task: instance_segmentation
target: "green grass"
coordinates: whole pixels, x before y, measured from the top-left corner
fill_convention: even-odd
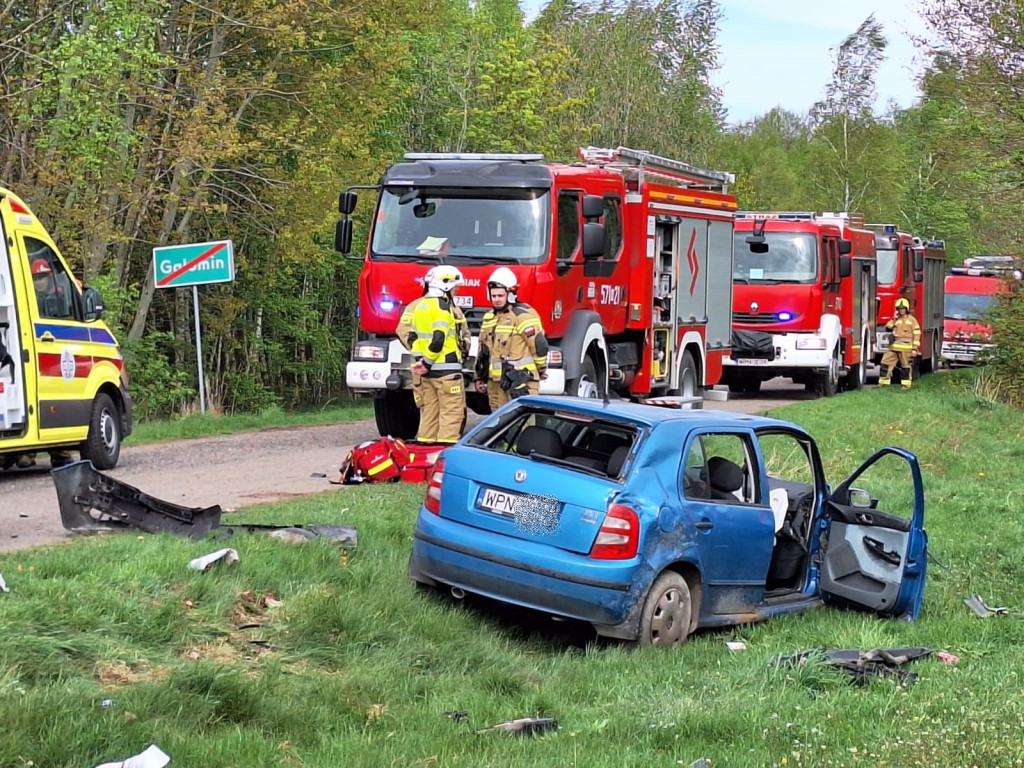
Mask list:
[[[777,414],[806,425],[819,440],[832,482],[838,482],[877,446],[898,443],[917,452],[925,468],[931,550],[951,571],[931,566],[922,617],[912,624],[827,608],[726,631],[700,633],[677,651],[642,650],[594,639],[587,628],[415,591],[404,573],[421,486],[359,486],[254,509],[245,519],[260,522],[333,522],[358,526],[359,549],[343,558],[327,541],[293,545],[263,536],[238,534],[224,543],[130,534],[84,538],[66,546],[0,555],[0,569],[12,591],[0,596],[0,767],[79,768],[129,756],[156,742],[182,767],[305,766],[312,768],[403,766],[576,766],[611,768],[689,765],[703,755],[717,768],[729,766],[1019,766],[1024,718],[1024,652],[1018,618],[977,619],[961,601],[977,591],[991,604],[1024,610],[1024,510],[1017,491],[1024,449],[1024,415],[978,399],[965,375],[925,378],[911,392],[867,391],[791,406]],[[826,667],[781,668],[770,663],[777,656],[815,647],[872,648],[919,644],[959,655],[958,665],[927,659],[912,664],[920,679],[907,687],[882,679],[859,688]],[[472,733],[480,727],[522,716],[555,716],[561,730],[536,739]],[[238,549],[240,563],[200,573],[187,569],[188,559],[226,545]],[[731,653],[724,644],[742,638],[749,650]],[[461,723],[444,716],[453,709],[469,713]],[[266,594],[281,602],[280,607],[262,607]]]
[[[368,399],[340,406],[336,406],[314,410],[291,411],[275,408],[256,414],[215,415],[205,414],[194,414],[170,421],[147,422],[136,424],[132,433],[125,441],[125,445],[135,445],[187,438],[194,438],[254,431],[271,428],[326,425],[359,420],[373,417],[373,405]]]

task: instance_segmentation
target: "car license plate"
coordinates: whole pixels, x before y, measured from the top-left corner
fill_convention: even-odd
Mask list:
[[[472,296],[462,295],[455,295],[454,298],[455,305],[461,308],[473,308],[473,300]]]
[[[736,359],[735,357],[732,361],[738,365],[751,366],[766,366],[772,362],[762,358],[742,358]]]
[[[515,516],[515,504],[523,499],[522,495],[491,488],[483,487],[480,492],[477,499],[477,506],[510,518]]]

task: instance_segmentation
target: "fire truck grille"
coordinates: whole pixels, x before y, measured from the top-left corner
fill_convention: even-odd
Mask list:
[[[476,335],[479,333],[484,315],[490,310],[490,307],[472,307],[470,308],[464,308],[463,312],[466,318],[468,326],[472,334]]]
[[[779,321],[775,313],[762,313],[756,314],[736,312],[733,315],[733,323],[745,325],[767,325],[779,323]]]

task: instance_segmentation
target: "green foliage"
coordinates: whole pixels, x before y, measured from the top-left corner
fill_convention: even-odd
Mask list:
[[[985,367],[980,374],[986,389],[993,399],[1024,409],[1024,287],[1021,280],[1006,280],[1005,290],[998,295],[986,318],[986,322],[990,325],[995,348],[987,353],[984,360]]]
[[[168,333],[152,333],[139,340],[123,342],[122,349],[125,359],[125,367],[133,395],[135,419],[142,421],[168,417],[179,411],[183,406],[197,396],[197,390],[191,386],[192,375],[170,363],[174,356],[171,351],[175,345],[174,336]]]

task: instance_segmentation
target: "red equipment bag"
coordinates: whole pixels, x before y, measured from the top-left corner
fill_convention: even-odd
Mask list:
[[[378,482],[399,481],[400,469],[391,455],[389,439],[383,438],[376,441],[366,441],[354,447],[343,462],[340,471],[340,482],[344,484],[357,484],[365,482]]]
[[[441,452],[448,445],[432,445],[412,444],[387,436],[375,441],[368,441],[355,446],[341,466],[340,484],[358,484],[366,482],[396,482],[400,480],[405,482],[422,483],[427,481],[429,474]]]

